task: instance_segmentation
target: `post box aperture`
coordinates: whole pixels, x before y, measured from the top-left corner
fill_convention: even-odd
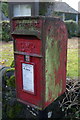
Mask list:
[[[17,18],[13,18],[12,22],[13,30],[12,35],[14,39],[14,48],[15,68],[16,84],[17,98],[18,100],[26,104],[37,107],[39,109],[43,109],[53,102],[56,99],[62,94],[65,92],[66,86],[66,65],[67,57],[66,59],[67,53],[67,32],[65,24],[58,18],[48,17],[21,17]]]

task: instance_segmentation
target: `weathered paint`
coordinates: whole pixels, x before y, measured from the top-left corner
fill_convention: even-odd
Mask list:
[[[41,47],[42,45],[41,40],[36,37],[32,36],[20,36],[20,38],[16,36],[15,52],[16,51],[24,52],[30,54],[34,54],[41,55],[42,51]],[[33,43],[33,41],[34,41],[34,42]]]
[[[22,20],[24,19],[20,19],[18,20],[14,20],[13,23],[13,27],[14,31],[13,34],[17,34],[30,35],[34,35],[39,37],[40,39],[41,37],[41,33],[42,29],[41,31],[42,27],[42,20],[38,19],[34,19],[32,20],[30,19],[26,20],[28,19]]]
[[[54,99],[58,97],[59,92],[61,92],[62,88],[62,80],[61,83],[56,85],[55,82],[55,71],[59,71],[58,70],[60,63],[60,48],[58,44],[60,42],[55,40],[54,39],[47,36],[46,43],[46,54],[45,61],[46,65],[45,66],[46,68],[45,69],[46,83],[46,101],[52,101],[52,99]]]
[[[64,24],[61,20],[57,18],[35,17],[21,17],[17,18],[14,18],[13,21],[13,28],[14,46],[15,46],[14,53],[15,59],[16,79],[16,84],[17,96],[18,100],[26,104],[28,104],[34,106],[36,106],[39,110],[43,109],[53,102],[53,101],[65,91],[66,87],[66,62],[67,38],[67,33],[66,28]],[[34,66],[34,94],[32,93],[28,93],[28,92],[23,90],[22,73],[22,63],[33,64]],[[31,56],[30,57],[30,61],[28,62],[25,61],[25,55]]]

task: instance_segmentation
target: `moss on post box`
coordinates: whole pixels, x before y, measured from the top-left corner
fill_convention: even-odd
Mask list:
[[[59,40],[57,40],[57,41],[50,37],[47,37],[46,42],[46,49],[45,64],[46,62],[45,68],[46,66],[45,70],[46,74],[45,72],[46,76],[46,101],[51,101],[55,98],[58,97],[59,92],[61,92],[62,88],[62,80],[59,82],[61,83],[56,85],[55,82],[55,72],[57,72],[60,64],[60,53]]]
[[[66,59],[67,53],[66,55],[67,49],[67,31],[63,21],[62,21],[58,18],[57,18],[41,16],[39,17],[18,17],[13,18],[12,25],[13,23],[13,33],[12,33],[14,40],[15,51],[14,52],[15,63],[16,67],[15,66],[16,74],[16,88],[17,96],[18,100],[25,104],[28,104],[41,110],[43,110],[47,107],[64,92],[65,92],[66,88]],[[30,60],[28,61],[25,59],[23,58],[27,55],[30,56]],[[11,83],[12,85],[12,81],[10,81],[8,85]],[[25,70],[24,71],[24,66],[22,65],[25,65]],[[29,66],[29,69],[26,68]],[[29,80],[29,82],[27,81],[25,80]]]

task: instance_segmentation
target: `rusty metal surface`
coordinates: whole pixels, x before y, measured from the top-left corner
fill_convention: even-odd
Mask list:
[[[46,81],[45,92],[45,101],[46,105],[50,104],[53,101],[61,94],[65,91],[66,87],[66,66],[67,58],[66,60],[67,54],[67,33],[66,28],[64,24],[61,20],[57,19],[54,19],[50,21],[48,18],[46,21],[47,24],[46,29],[46,37],[45,54],[45,77]]]
[[[67,52],[67,32],[66,28],[64,24],[60,19],[51,17],[21,17],[17,18],[14,18],[13,21],[13,37],[15,42],[14,43],[15,48],[14,50],[15,56],[15,60],[16,78],[17,98],[21,101],[26,104],[29,103],[33,105],[38,107],[38,109],[43,109],[47,107],[50,104],[64,92],[66,88],[66,72]],[[34,77],[35,91],[35,95],[33,95],[23,91],[22,82],[22,63],[27,63],[24,58],[25,55],[29,55],[30,57],[30,63],[34,64]],[[37,34],[34,33],[36,32]]]
[[[42,30],[42,20],[40,18],[36,18],[32,19],[30,19],[34,17],[29,18],[23,17],[23,20],[20,16],[19,18],[14,18],[13,20],[13,24],[12,22],[13,26],[13,33],[11,34],[25,35],[32,35],[37,36],[40,40],[41,38],[41,36],[42,32],[41,34]]]

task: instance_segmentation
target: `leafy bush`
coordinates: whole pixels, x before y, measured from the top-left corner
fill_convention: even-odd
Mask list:
[[[4,87],[5,89],[5,85],[6,86],[10,88],[14,88],[15,90],[15,79],[14,70],[16,69],[12,68],[8,68],[5,72],[3,76],[3,81]]]
[[[71,20],[67,20],[66,22],[65,20],[66,28],[67,26],[68,36],[69,38],[78,36],[78,25],[75,21]]]
[[[6,70],[5,79],[6,77],[6,85],[9,87],[15,88],[15,79],[14,72],[14,68],[9,68],[11,69]]]
[[[80,37],[80,20],[79,18],[78,25],[78,37]]]
[[[2,79],[2,92],[3,90],[2,95],[2,103],[3,101],[2,110],[2,120],[7,120],[11,119],[9,120],[14,119],[16,118],[16,119],[17,120],[17,118],[20,118],[18,117],[23,117],[24,118],[26,114],[27,113],[23,111],[27,111],[24,109],[26,108],[24,104],[18,102],[16,98],[15,83],[15,79],[14,68],[8,68],[4,73]]]
[[[8,16],[8,2],[2,2],[1,5],[1,10],[7,18]]]
[[[10,67],[14,68],[15,66],[14,60],[13,60]]]
[[[2,21],[2,41],[6,41],[7,42],[11,40],[10,29],[10,22],[8,21]]]

